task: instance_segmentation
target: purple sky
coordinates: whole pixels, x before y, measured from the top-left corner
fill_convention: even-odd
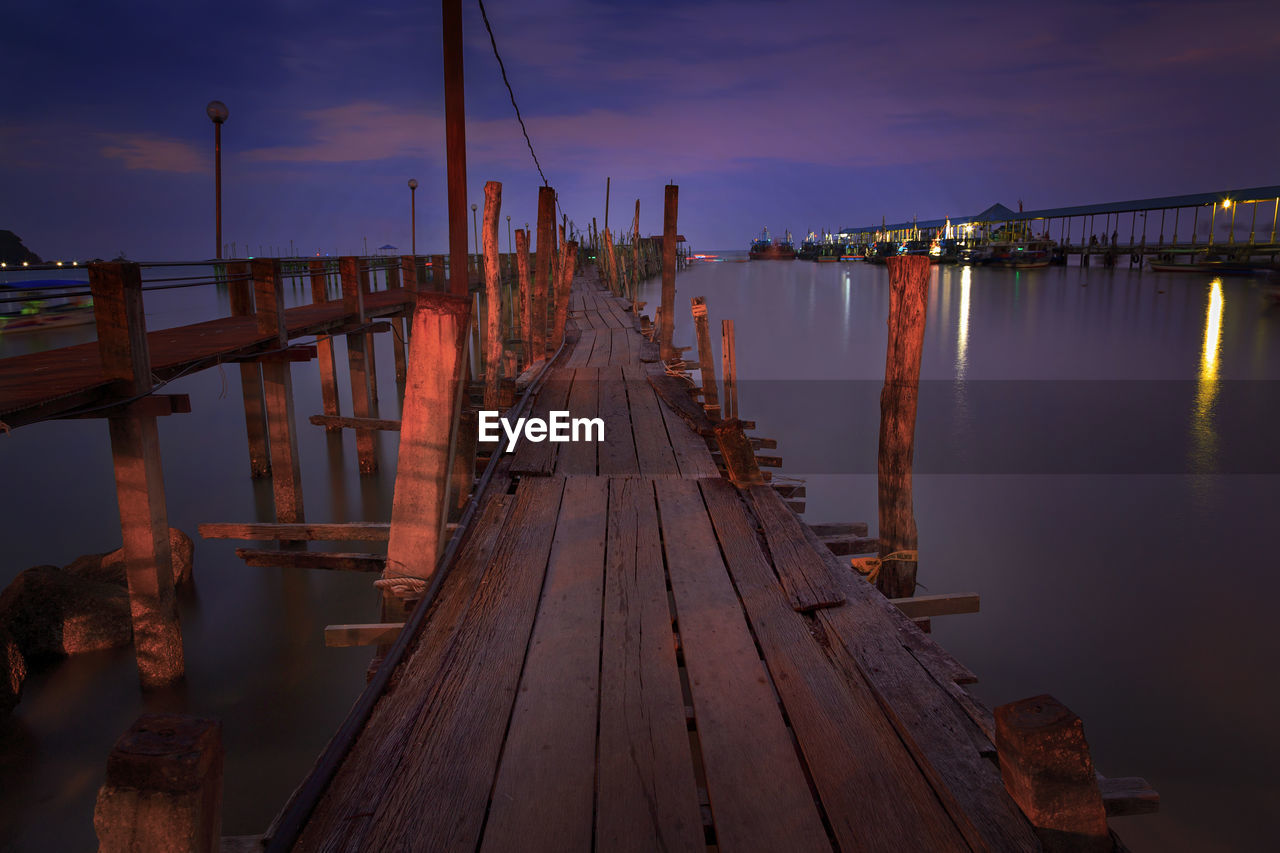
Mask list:
[[[663,183],[681,184],[680,230],[697,249],[743,248],[765,224],[775,233],[974,213],[997,201],[1034,208],[1280,183],[1276,146],[1280,124],[1280,3],[1270,2],[904,4],[697,2],[630,4],[488,0],[489,15],[536,150],[566,213],[581,225],[603,215],[605,175],[613,176],[611,225],[627,224],[640,197],[642,232],[660,233]],[[230,106],[224,133],[224,242],[330,252],[409,244],[408,177],[418,178],[418,245],[421,252],[446,249],[439,5],[402,2],[115,3],[26,2],[8,4],[0,54],[6,93],[0,137],[0,222],[45,258],[109,257],[122,250],[134,259],[209,258],[213,248],[212,126],[203,109],[215,97]],[[469,201],[481,202],[484,181],[500,180],[513,227],[535,218],[538,177],[518,129],[475,2],[465,1]]]

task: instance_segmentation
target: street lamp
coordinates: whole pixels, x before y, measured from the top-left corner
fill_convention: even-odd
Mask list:
[[[215,126],[215,208],[216,230],[216,256],[219,261],[222,257],[222,246],[221,233],[222,229],[221,210],[221,154],[220,137],[221,127],[229,115],[229,110],[223,102],[214,99],[206,106],[206,113]]]
[[[418,183],[415,178],[408,179],[408,186],[411,191],[411,255],[416,256],[416,190]]]
[[[479,257],[478,240],[478,229],[476,225],[476,220],[477,204],[473,203],[471,205],[471,210],[473,214],[473,241],[475,249],[475,254]]]

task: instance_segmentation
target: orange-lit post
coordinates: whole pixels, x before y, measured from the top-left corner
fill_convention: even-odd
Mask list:
[[[467,234],[466,215],[467,202],[466,179],[465,112],[463,77],[463,53],[461,0],[442,0],[442,28],[446,123],[447,201],[449,216],[449,292],[464,297],[468,292]]]
[[[485,324],[486,367],[485,376],[484,405],[488,409],[499,409],[499,392],[503,347],[501,332],[501,316],[502,312],[498,241],[502,186],[500,182],[490,181],[485,184],[484,238]]]
[[[675,278],[677,259],[677,244],[678,185],[667,185],[665,192],[663,259],[661,300],[661,318],[659,332],[660,357],[664,362],[676,357],[673,346]]]

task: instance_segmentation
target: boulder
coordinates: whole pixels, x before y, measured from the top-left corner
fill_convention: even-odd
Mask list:
[[[0,595],[0,628],[11,636],[28,664],[44,659],[129,645],[132,638],[132,625],[128,592],[118,585],[96,581],[52,566],[38,566],[22,572]]]
[[[81,556],[65,567],[66,571],[86,578],[101,582],[127,586],[123,552],[123,548],[107,553]],[[170,528],[170,544],[173,561],[173,573],[175,587],[180,587],[192,580],[193,543],[190,537],[177,528]]]
[[[26,676],[26,667],[25,660],[15,640],[6,630],[0,627],[0,716],[8,715],[21,699],[22,686]]]

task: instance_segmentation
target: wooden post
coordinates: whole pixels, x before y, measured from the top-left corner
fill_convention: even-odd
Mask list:
[[[564,336],[571,290],[578,250],[578,245],[576,241],[565,242],[563,253],[565,260],[561,277],[557,290],[556,311],[552,340],[552,349],[557,351],[562,344]]]
[[[704,296],[692,297],[691,313],[693,317],[699,356],[699,368],[702,382],[703,406],[711,420],[719,420],[721,416],[719,397],[709,330],[709,319]]]
[[[438,292],[447,292],[448,288],[446,276],[446,260],[444,255],[435,255],[431,257],[431,290]]]
[[[678,195],[678,185],[667,185],[665,192],[662,287],[661,294],[661,325],[659,331],[659,348],[661,360],[665,362],[674,358],[676,353],[673,347],[675,278],[676,270]]]
[[[402,388],[406,378],[405,328],[406,324],[404,315],[401,314],[390,319],[392,327],[391,344],[393,355],[395,381],[398,388]],[[386,285],[387,290],[401,288],[401,264],[392,264],[385,267]]]
[[[760,471],[751,442],[746,436],[741,422],[737,420],[724,420],[716,423],[714,427],[714,436],[730,479],[735,485],[741,488],[764,483],[763,475]]]
[[[1035,828],[1046,853],[1085,853],[1109,853],[1113,848],[1097,778],[1080,718],[1051,696],[1043,695],[1000,706],[995,710],[996,746],[1001,776],[1006,789]]]
[[[722,414],[725,419],[733,419],[738,417],[736,386],[736,350],[734,321],[726,318],[722,323],[722,366],[724,386],[724,399]]]
[[[522,341],[523,367],[527,367],[534,360],[534,351],[532,343],[531,286],[530,280],[529,235],[525,229],[517,229],[515,233],[516,255],[519,282],[518,287],[518,329],[517,337]]]
[[[363,332],[353,332],[346,335],[353,416],[360,418],[373,418],[373,409],[367,376],[368,367],[365,354],[366,336]],[[359,258],[344,255],[338,260],[343,294],[344,310],[348,323],[364,323],[366,318],[364,307],[363,291],[360,285],[358,270]],[[356,429],[356,438],[359,466],[362,473],[371,473],[377,471],[377,446],[376,431],[367,429]]]
[[[927,256],[895,256],[887,260],[890,283],[890,300],[885,381],[882,391],[878,462],[878,480],[879,552],[881,557],[900,551],[916,551],[917,534],[912,495],[912,470],[916,416],[930,265]],[[877,584],[881,592],[888,598],[907,598],[915,593],[917,560],[886,560],[880,569]]]
[[[502,186],[500,182],[488,181],[484,188],[483,238],[486,305],[486,327],[485,332],[487,356],[486,360],[484,402],[486,409],[498,409],[503,349],[501,330],[502,305],[498,250],[498,234]]]
[[[168,521],[156,418],[133,409],[108,419],[137,664],[143,688],[168,686],[184,677],[183,643],[176,608]],[[116,381],[120,395],[126,398],[148,393],[152,388],[150,355],[147,342],[140,269],[135,263],[90,264],[89,273],[97,331],[99,355],[105,376]]]
[[[632,304],[633,308],[638,290],[638,286],[642,270],[641,265],[639,244],[640,240],[639,233],[640,201],[637,198],[635,208],[635,219],[633,224],[632,245],[632,256],[634,272],[634,279],[628,297]]]
[[[340,411],[336,380],[336,366],[331,336],[325,335],[317,336],[317,346],[324,415],[339,416]],[[311,259],[309,265],[313,305],[328,303],[326,262],[320,259]],[[325,430],[340,431],[339,427],[328,425]],[[241,363],[242,372],[246,364]]]
[[[365,334],[365,355],[367,362],[367,375],[371,401],[375,408],[379,400],[376,361],[376,342],[374,334],[370,332]],[[360,274],[360,285],[362,293],[362,299],[372,293],[370,265],[372,261],[368,259],[363,259],[359,266]]]
[[[604,223],[604,227],[607,232],[608,229],[608,221],[609,217],[611,177],[606,177],[606,193]]]
[[[285,359],[272,359],[262,362],[262,369],[270,445],[272,483],[277,522],[286,523],[304,521],[300,466],[297,456],[297,438],[291,379],[291,364]],[[283,290],[280,279],[280,263],[278,259],[265,258],[252,260],[258,326],[261,333],[273,335],[278,347],[288,347],[288,335],[285,323]]]
[[[261,369],[258,362],[241,362],[239,368],[245,413],[246,431],[250,461],[251,477],[256,479],[268,476],[270,471],[267,431]],[[229,264],[232,280],[229,286],[232,316],[252,316],[254,312],[253,287],[249,265],[246,261]]]
[[[413,318],[407,385],[401,422],[400,442],[388,545],[386,575],[425,579],[433,575],[444,532],[448,482],[454,446],[454,426],[460,406],[467,331],[470,318],[470,299],[440,294],[419,294]]]
[[[224,751],[219,721],[176,714],[144,714],[118,739],[108,758],[105,780],[98,793],[93,820],[100,853],[132,853],[136,851],[190,851],[194,853],[217,853],[220,845]]]
[[[442,0],[442,31],[445,96],[447,190],[449,232],[449,250],[450,260],[449,293],[465,297],[468,292],[467,210],[463,43],[461,0]]]
[[[605,227],[604,234],[607,279],[606,283],[612,293],[617,293],[617,270],[613,239],[609,229]]]
[[[550,288],[551,266],[554,219],[555,192],[551,187],[539,187],[537,225],[537,239],[532,297],[532,333],[533,355],[530,360],[540,360],[546,357],[547,313],[547,299]]]

